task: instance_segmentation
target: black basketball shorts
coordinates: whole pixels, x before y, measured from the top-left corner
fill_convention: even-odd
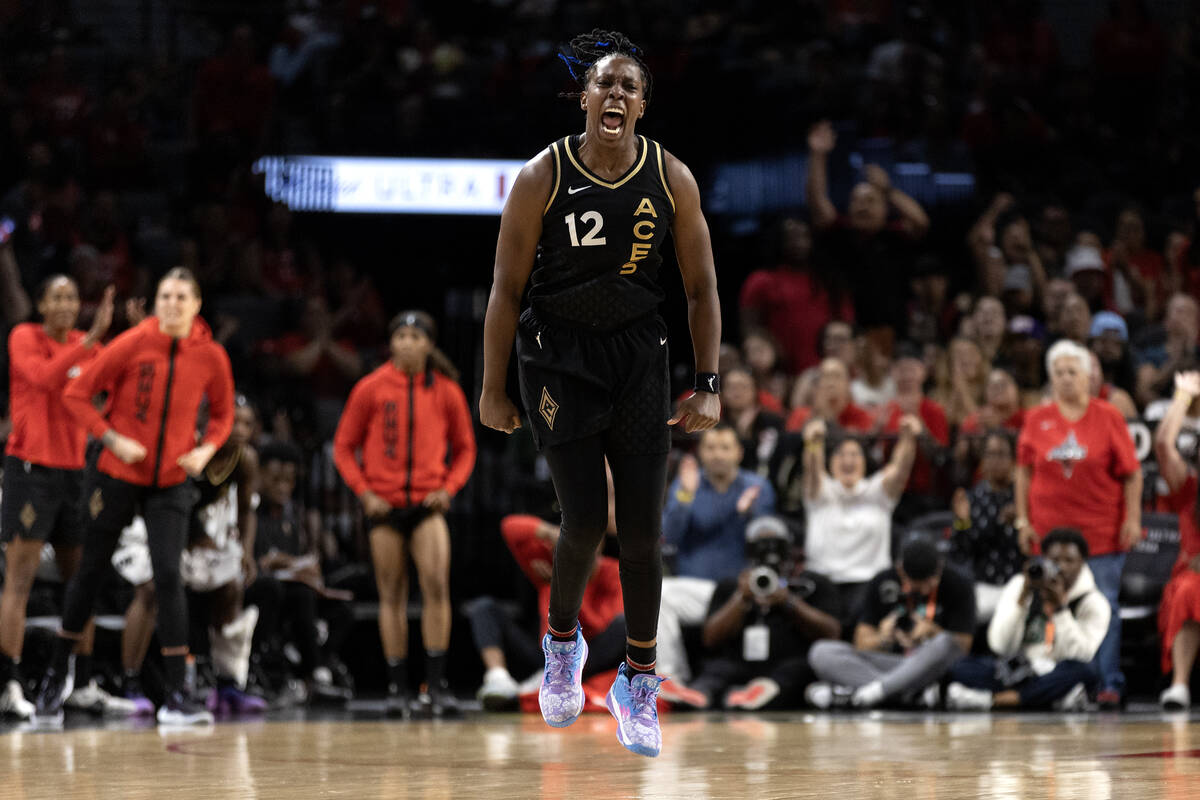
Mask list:
[[[393,507],[385,516],[368,518],[368,528],[373,528],[379,526],[386,526],[390,527],[400,534],[406,541],[411,541],[412,536],[418,526],[436,513],[433,509],[423,505],[415,505],[401,508]]]
[[[595,333],[547,323],[527,308],[521,315],[516,341],[521,393],[531,431],[539,450],[603,432],[607,452],[626,455],[664,454],[670,450],[670,432],[666,423],[670,416],[669,369],[666,323],[654,314],[618,331]]]
[[[15,537],[25,540],[47,541],[56,546],[76,546],[81,544],[83,534],[82,491],[83,471],[45,467],[7,455],[4,460],[3,494],[0,512],[0,525],[3,541],[10,542]]]

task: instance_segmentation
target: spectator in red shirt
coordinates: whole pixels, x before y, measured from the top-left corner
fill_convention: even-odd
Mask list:
[[[62,389],[99,351],[99,344],[113,318],[113,289],[108,290],[87,334],[75,329],[81,303],[75,282],[61,274],[47,279],[37,297],[37,308],[43,322],[18,324],[9,335],[10,398],[13,428],[6,443],[0,525],[6,546],[5,574],[0,604],[0,712],[28,720],[34,708],[24,697],[18,672],[25,634],[25,609],[45,543],[52,542],[60,572],[66,581],[77,571],[83,534],[82,475],[85,462],[86,430],[71,417],[61,399]],[[92,641],[90,625],[78,649],[77,661],[90,658]]]
[[[1158,625],[1160,637],[1162,671],[1171,674],[1171,685],[1160,695],[1160,703],[1165,710],[1183,710],[1190,707],[1190,683],[1192,670],[1200,647],[1200,529],[1197,518],[1198,471],[1178,451],[1177,440],[1186,418],[1200,413],[1196,400],[1200,395],[1200,372],[1191,371],[1177,374],[1175,378],[1176,390],[1173,400],[1155,432],[1155,451],[1161,475],[1171,491],[1166,498],[1167,509],[1178,514],[1180,537],[1179,554],[1170,579],[1164,590],[1159,610]]]
[[[928,435],[919,438],[915,461],[906,486],[906,502],[905,514],[910,516],[944,506],[944,499],[939,489],[939,477],[935,465],[943,461],[940,451],[949,446],[949,428],[944,407],[926,396],[923,389],[927,373],[927,369],[916,344],[904,342],[897,345],[897,354],[892,371],[896,387],[896,397],[882,408],[879,414],[880,433],[899,436],[902,418],[909,414],[919,416]]]
[[[445,518],[453,496],[466,484],[475,463],[476,448],[471,417],[455,368],[436,346],[433,319],[423,311],[404,311],[391,320],[390,360],[358,382],[349,396],[334,438],[334,459],[344,481],[360,500],[370,528],[370,543],[380,601],[379,626],[389,673],[388,711],[406,718],[410,713],[407,666],[408,634],[407,623],[408,559],[415,563],[422,593],[422,637],[427,659],[426,671],[431,715],[440,716],[458,712],[444,676],[450,633],[450,535]]]
[[[835,423],[847,431],[866,432],[874,428],[874,419],[868,412],[852,403],[850,397],[850,383],[848,367],[837,358],[827,358],[821,363],[811,407],[797,407],[788,417],[786,427],[788,431],[800,431],[811,417],[818,417]]]
[[[1020,391],[1012,374],[1001,368],[993,368],[989,373],[985,391],[985,403],[980,409],[967,417],[959,427],[954,447],[955,483],[959,485],[972,484],[981,477],[978,471],[983,452],[985,433],[994,429],[1003,429],[1015,438],[1020,432],[1024,422],[1025,412],[1021,404]]]
[[[1052,401],[1029,411],[1018,445],[1018,465],[1015,484],[1016,523],[1023,552],[1033,552],[1042,533],[1060,527],[1077,527],[1089,543],[1089,564],[1101,592],[1108,598],[1113,610],[1108,633],[1095,659],[1101,675],[1100,705],[1114,708],[1120,704],[1125,681],[1119,667],[1120,622],[1118,598],[1126,551],[1142,537],[1141,516],[1142,473],[1124,417],[1109,403],[1089,395],[1090,352],[1073,342],[1060,340],[1047,351],[1046,364],[1051,376]]]
[[[509,671],[510,662],[520,675],[528,675],[541,667],[544,659],[539,641],[548,629],[551,566],[560,528],[535,516],[514,514],[501,520],[501,531],[514,557],[537,591],[541,630],[536,636],[532,630],[526,630],[504,612],[494,598],[486,597],[468,603],[466,612],[471,622],[473,639],[486,669],[484,681],[477,694],[484,708],[501,711],[517,701],[518,683]],[[613,669],[623,661],[625,632],[618,560],[597,553],[595,566],[584,592],[579,621],[589,645],[589,657],[583,669],[584,678]],[[610,493],[609,535],[616,535],[615,514]]]
[[[849,374],[852,374],[858,359],[856,337],[856,330],[852,324],[835,319],[824,326],[820,336],[820,354],[823,361],[803,371],[793,383],[787,407],[794,409],[801,406],[811,405],[816,383],[821,373],[821,363],[828,358],[835,358],[844,364]]]
[[[1135,207],[1129,207],[1122,210],[1117,218],[1115,235],[1112,245],[1105,255],[1106,265],[1112,280],[1121,282],[1125,285],[1116,295],[1118,310],[1125,314],[1137,310],[1148,320],[1157,320],[1166,304],[1168,288],[1165,263],[1161,254],[1147,247],[1144,221],[1140,210]]]
[[[848,289],[826,273],[814,269],[811,264],[812,234],[808,224],[800,219],[786,218],[780,225],[781,252],[778,266],[771,270],[762,269],[752,272],[743,283],[739,300],[742,331],[761,327],[769,331],[781,345],[783,366],[794,375],[816,364],[819,359],[819,334],[824,325],[834,319],[853,319],[853,301]]]

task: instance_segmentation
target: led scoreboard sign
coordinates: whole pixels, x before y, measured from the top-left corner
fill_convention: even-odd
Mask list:
[[[325,156],[265,156],[254,162],[253,171],[264,176],[264,187],[268,196],[295,211],[317,211],[355,213],[448,214],[499,215],[517,174],[525,162],[512,160],[373,158]]]

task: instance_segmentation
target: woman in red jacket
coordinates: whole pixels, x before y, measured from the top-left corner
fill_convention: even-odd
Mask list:
[[[427,657],[426,680],[429,687],[430,713],[439,716],[456,710],[444,679],[445,656],[450,634],[451,612],[449,593],[450,537],[444,516],[453,495],[463,488],[474,466],[476,450],[470,413],[453,364],[434,346],[435,330],[432,318],[422,311],[403,311],[390,324],[390,360],[358,382],[351,393],[335,434],[334,455],[339,473],[361,502],[370,526],[370,542],[380,600],[379,626],[389,673],[388,713],[409,716],[407,681],[407,560],[410,555],[417,569],[422,599],[422,638]]]
[[[231,432],[234,411],[232,374],[228,357],[198,313],[201,306],[200,289],[190,271],[176,267],[159,282],[154,315],[115,339],[68,387],[62,398],[70,414],[106,447],[89,476],[84,501],[88,520],[81,565],[67,587],[61,628],[51,663],[37,695],[35,717],[50,720],[61,719],[63,696],[72,683],[69,652],[92,615],[92,607],[123,528],[140,512],[146,523],[158,602],[158,630],[166,670],[167,700],[157,713],[161,724],[211,722],[213,716],[183,693],[188,620],[180,565],[196,490],[185,479],[199,475]],[[201,443],[196,444],[197,411],[206,396],[210,415]],[[108,392],[110,409],[106,418],[96,411],[91,400],[100,392]]]
[[[77,283],[62,274],[48,277],[38,294],[37,308],[43,322],[18,324],[9,335],[10,389],[13,428],[6,445],[0,525],[6,546],[5,578],[0,603],[0,713],[29,719],[34,709],[22,693],[18,671],[25,631],[25,610],[45,542],[52,542],[60,573],[67,581],[79,565],[82,537],[82,474],[85,461],[86,431],[69,415],[60,398],[64,387],[100,350],[99,343],[113,320],[113,289],[106,291],[87,334],[74,328],[81,308]],[[89,683],[70,703],[105,709],[122,702]],[[91,657],[91,628],[80,645],[81,661]]]

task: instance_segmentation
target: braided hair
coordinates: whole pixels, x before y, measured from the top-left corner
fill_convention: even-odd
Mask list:
[[[622,33],[615,31],[608,31],[597,28],[586,34],[581,34],[573,38],[568,47],[569,52],[561,52],[557,55],[566,65],[571,75],[584,89],[594,75],[596,64],[606,56],[620,56],[628,58],[636,62],[642,72],[644,85],[643,98],[648,102],[651,96],[653,83],[652,75],[644,61],[642,49],[634,44]],[[578,97],[581,93],[565,93],[565,97]]]

